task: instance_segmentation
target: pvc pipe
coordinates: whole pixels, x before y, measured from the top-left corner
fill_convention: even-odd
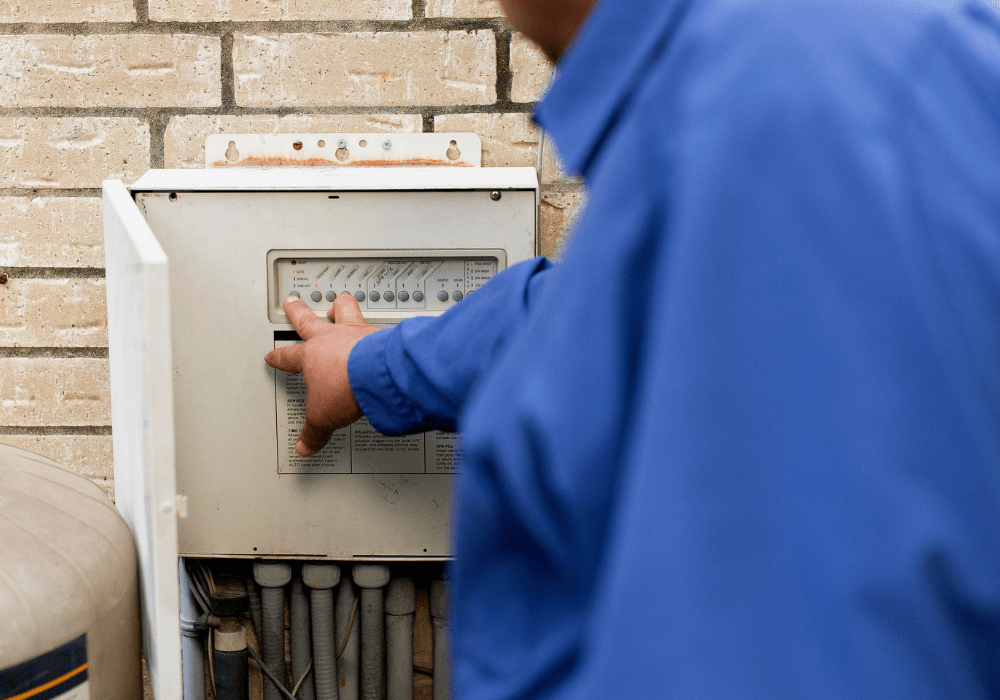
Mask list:
[[[342,579],[337,593],[335,611],[337,651],[344,649],[337,661],[340,700],[359,700],[360,691],[359,682],[360,634],[360,615],[356,614],[351,618],[356,598],[351,579],[346,572],[342,572]]]
[[[205,676],[205,652],[200,633],[194,627],[200,612],[197,602],[191,590],[184,558],[178,558],[181,606],[180,621],[182,636],[182,679],[184,700],[205,700],[206,695]]]
[[[250,613],[258,646],[262,640],[263,630],[262,619],[262,607],[259,589],[253,577],[247,577],[245,583],[248,595],[248,600]]]
[[[385,659],[384,606],[383,587],[389,582],[389,571],[386,565],[356,564],[353,568],[354,581],[361,589],[360,615],[361,619],[361,700],[383,700],[385,696]]]
[[[412,577],[391,579],[386,593],[385,604],[385,624],[387,664],[386,695],[387,700],[413,700],[413,631],[416,596],[415,586]]]
[[[235,618],[223,618],[219,629],[214,632],[214,643],[213,658],[216,700],[249,700],[248,672],[248,658],[246,633]]]
[[[339,689],[336,656],[337,650],[334,611],[334,588],[340,580],[340,569],[336,564],[324,562],[302,564],[302,582],[309,588],[311,616],[313,660],[316,700],[339,700]]]
[[[445,580],[433,580],[431,584],[430,597],[430,609],[433,631],[433,700],[449,700],[450,696],[449,656],[448,642],[449,632],[447,602],[447,585]]]
[[[261,587],[263,638],[261,642],[263,661],[277,678],[287,684],[288,680],[288,671],[285,659],[284,628],[284,587],[291,579],[291,568],[288,564],[254,561],[254,578]],[[264,675],[264,700],[283,700],[283,696],[275,684]]]
[[[292,689],[305,676],[295,695],[300,700],[315,700],[314,674],[309,668],[312,655],[311,642],[312,636],[308,595],[300,575],[295,575],[291,582],[289,606],[291,675]]]

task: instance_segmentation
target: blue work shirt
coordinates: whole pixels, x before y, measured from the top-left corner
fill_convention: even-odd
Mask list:
[[[465,461],[457,494],[452,599],[455,697],[462,698],[968,698],[1000,697],[1000,8],[984,0],[943,7],[903,0],[623,0],[597,5],[560,63],[558,77],[538,112],[571,169],[585,175],[590,197],[562,264],[533,261],[509,269],[440,319],[412,321],[360,341],[349,359],[352,388],[371,423],[388,433],[458,425],[465,434]]]

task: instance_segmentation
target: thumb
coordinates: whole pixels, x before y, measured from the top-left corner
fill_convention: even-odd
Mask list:
[[[359,305],[353,296],[344,294],[337,297],[327,315],[334,323],[351,324],[362,324],[367,325],[367,321],[364,318]]]
[[[320,428],[314,425],[307,420],[303,425],[295,448],[298,455],[302,457],[309,457],[320,451],[329,441],[333,433],[333,429],[326,429]]]

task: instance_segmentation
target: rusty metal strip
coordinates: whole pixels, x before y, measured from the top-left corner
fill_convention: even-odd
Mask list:
[[[470,133],[385,133],[367,134],[351,133],[347,134],[221,134],[209,136],[206,142],[206,168],[244,167],[285,167],[398,166],[408,165],[481,167],[481,141],[478,135]]]

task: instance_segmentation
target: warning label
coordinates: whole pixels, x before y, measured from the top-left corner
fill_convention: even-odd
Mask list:
[[[433,474],[456,473],[461,457],[461,435],[435,431],[400,437],[388,437],[376,431],[364,417],[349,427],[335,432],[325,448],[312,457],[304,458],[297,455],[294,448],[305,417],[306,391],[302,376],[278,371],[276,375],[275,392],[279,473],[375,474],[424,473]],[[299,341],[275,341],[275,348],[294,344]]]

